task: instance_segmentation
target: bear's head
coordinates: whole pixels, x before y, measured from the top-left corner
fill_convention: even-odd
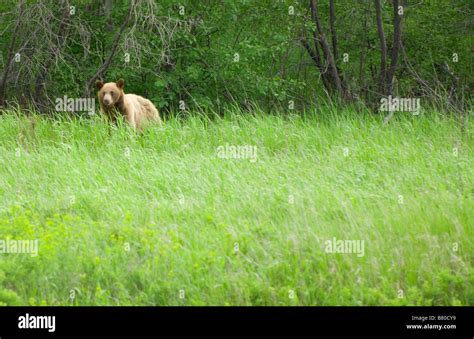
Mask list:
[[[120,79],[116,82],[110,82],[105,84],[99,80],[96,81],[96,86],[99,91],[98,94],[99,99],[102,104],[107,107],[113,107],[118,103],[123,100],[124,93],[123,91],[124,83],[124,79]]]

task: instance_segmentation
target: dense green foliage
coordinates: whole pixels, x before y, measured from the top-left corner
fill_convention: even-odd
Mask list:
[[[301,44],[301,37],[310,38],[315,28],[306,1],[241,1],[136,1],[133,13],[122,34],[118,34],[130,7],[130,1],[114,1],[110,14],[104,13],[104,1],[74,2],[75,13],[68,18],[66,29],[62,29],[60,20],[65,2],[44,1],[28,1],[21,23],[13,51],[21,50],[21,61],[13,64],[7,82],[7,101],[39,101],[42,96],[51,99],[65,95],[72,97],[82,96],[89,80],[111,53],[118,35],[118,45],[110,65],[102,76],[109,81],[125,78],[127,91],[147,96],[161,109],[177,109],[181,99],[187,109],[198,106],[218,109],[231,103],[249,109],[254,102],[267,109],[278,107],[287,109],[292,100],[297,108],[310,107],[327,98],[317,69]],[[405,1],[402,28],[402,50],[396,76],[396,94],[405,97],[423,97],[423,102],[447,100],[456,78],[456,92],[472,96],[473,80],[472,60],[474,2],[468,0],[444,1]],[[335,10],[339,53],[336,63],[354,99],[366,103],[379,102],[380,96],[376,85],[380,66],[380,53],[373,1],[336,1]],[[14,5],[17,1],[1,1],[2,18],[0,22],[2,59],[0,66],[5,66],[18,12]],[[384,25],[390,54],[393,31],[391,1],[382,1]],[[331,36],[328,24],[328,1],[317,1],[323,28],[329,41]],[[45,95],[38,90],[37,79],[45,68]],[[453,75],[442,69],[446,63]],[[453,53],[459,58],[454,62]],[[125,62],[127,52],[130,60]]]
[[[400,305],[474,305],[473,241],[474,199],[474,124],[468,120],[463,134],[455,120],[431,112],[419,116],[395,117],[390,126],[381,129],[380,120],[369,113],[339,112],[327,109],[317,116],[265,116],[261,111],[251,116],[236,111],[217,121],[196,117],[185,120],[171,119],[163,127],[150,128],[141,136],[125,128],[112,128],[97,119],[52,121],[38,116],[22,118],[10,113],[0,119],[0,239],[39,239],[39,255],[17,254],[0,254],[0,303],[11,305]],[[365,241],[365,255],[325,253],[325,241],[334,237],[341,239],[361,239]],[[258,160],[218,158],[216,150],[227,143],[233,145],[256,145]]]

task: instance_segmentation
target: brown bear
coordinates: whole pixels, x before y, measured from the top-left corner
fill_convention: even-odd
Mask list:
[[[160,123],[161,121],[158,111],[151,101],[138,95],[132,94],[125,94],[123,90],[124,86],[124,79],[120,79],[116,82],[103,83],[100,79],[96,81],[96,86],[99,91],[98,94],[101,112],[112,122],[116,122],[117,114],[124,116],[127,121],[134,129],[141,130],[144,124],[148,122],[153,122]]]

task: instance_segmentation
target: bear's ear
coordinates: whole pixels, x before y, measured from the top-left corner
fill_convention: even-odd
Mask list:
[[[104,85],[105,84],[101,81],[100,80],[96,80],[95,84],[97,89],[100,90]]]
[[[121,89],[123,89],[124,85],[124,79],[120,78],[122,79],[119,79],[116,83],[117,87]]]

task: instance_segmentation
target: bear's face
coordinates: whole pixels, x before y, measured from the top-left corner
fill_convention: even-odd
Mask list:
[[[102,81],[96,80],[96,86],[99,91],[98,94],[99,99],[103,105],[107,107],[111,107],[115,105],[123,98],[124,93],[123,91],[124,81],[125,80],[121,79],[116,82],[103,83]]]

